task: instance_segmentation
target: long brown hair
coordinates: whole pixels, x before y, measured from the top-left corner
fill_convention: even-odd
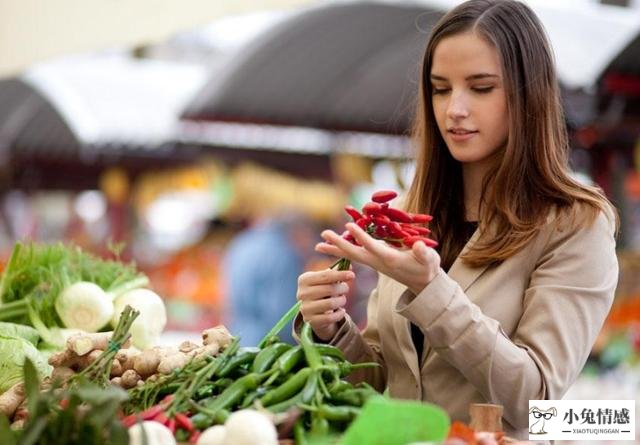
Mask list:
[[[433,28],[424,54],[417,109],[413,132],[417,147],[415,176],[407,195],[406,205],[410,211],[431,213],[434,217],[431,229],[435,238],[440,242],[442,263],[451,264],[466,241],[459,236],[463,231],[465,212],[461,164],[451,156],[436,125],[431,99],[433,90],[429,79],[435,47],[443,38],[467,31],[475,31],[496,48],[500,57],[508,102],[509,127],[507,143],[492,169],[483,182],[480,212],[481,239],[461,258],[468,264],[475,267],[503,261],[523,249],[534,237],[552,210],[575,209],[574,205],[582,202],[587,210],[587,218],[574,218],[574,227],[593,222],[600,210],[610,214],[611,205],[599,189],[582,185],[570,177],[568,165],[569,146],[552,52],[543,28],[533,11],[525,4],[512,0],[470,0],[451,10]],[[496,231],[485,230],[491,225]]]

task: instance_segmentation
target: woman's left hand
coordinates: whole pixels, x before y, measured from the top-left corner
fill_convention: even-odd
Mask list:
[[[317,244],[315,250],[319,252],[361,263],[373,268],[379,272],[405,285],[416,295],[422,291],[436,276],[440,269],[440,258],[437,252],[422,242],[416,242],[411,249],[402,250],[396,249],[388,245],[384,241],[374,239],[356,224],[347,222],[346,227],[360,246],[352,244],[333,231],[329,230],[323,231],[321,235],[325,242]]]

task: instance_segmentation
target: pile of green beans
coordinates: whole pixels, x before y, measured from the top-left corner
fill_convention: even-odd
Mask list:
[[[359,413],[361,407],[368,398],[378,394],[373,388],[365,383],[354,385],[343,379],[351,372],[357,369],[378,366],[374,363],[352,364],[346,360],[341,351],[333,346],[315,343],[310,326],[305,323],[301,329],[299,345],[292,345],[281,342],[276,338],[262,348],[241,348],[234,354],[225,358],[211,378],[200,386],[191,401],[191,410],[197,412],[191,419],[195,427],[201,430],[215,424],[223,423],[231,412],[248,407],[262,407],[274,413],[281,413],[298,408],[302,413],[294,428],[296,443],[305,444],[309,435],[323,436],[341,433]]]

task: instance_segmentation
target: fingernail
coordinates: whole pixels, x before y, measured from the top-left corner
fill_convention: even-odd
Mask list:
[[[349,289],[348,285],[346,283],[342,282],[341,282],[337,284],[335,290],[338,295],[340,295],[346,293]]]

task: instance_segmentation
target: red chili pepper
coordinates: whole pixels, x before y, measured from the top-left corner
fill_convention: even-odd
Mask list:
[[[390,235],[389,234],[385,226],[376,226],[375,229],[374,233],[377,238],[382,239],[386,238]]]
[[[121,422],[125,428],[128,428],[132,426],[138,422],[138,418],[137,414],[131,414],[121,419]]]
[[[429,238],[418,236],[414,236],[403,239],[403,243],[407,246],[412,248],[413,244],[419,241],[423,241],[426,246],[434,248],[438,246],[437,242]]]
[[[404,231],[403,227],[398,223],[394,221],[388,224],[388,229],[390,233],[395,234],[402,234]],[[406,236],[406,232],[403,236],[404,237]]]
[[[163,411],[163,407],[159,405],[155,405],[139,413],[140,418],[143,420],[148,420],[153,419],[159,414]]]
[[[389,217],[385,215],[374,215],[372,218],[374,223],[377,225],[386,225],[390,223],[391,223],[391,221]]]
[[[402,228],[402,230],[411,236],[415,236],[420,235],[420,232],[411,227],[407,225],[403,225]]]
[[[413,222],[418,223],[427,223],[433,220],[433,218],[431,215],[423,214],[411,214],[411,216],[413,220]]]
[[[413,221],[411,215],[399,209],[390,207],[382,210],[382,213],[388,216],[391,220],[403,223],[412,223]]]
[[[176,429],[176,425],[177,423],[175,419],[169,419],[166,424],[167,428],[171,431],[172,434],[175,434]]]
[[[177,413],[175,416],[175,419],[178,425],[179,426],[185,429],[190,432],[194,430],[194,427],[190,419],[186,415],[181,413]]]
[[[381,205],[379,203],[371,202],[367,202],[363,207],[363,211],[365,215],[372,215],[380,214],[383,210]]]
[[[173,394],[170,394],[166,396],[157,404],[160,406],[164,409],[166,410],[168,408],[172,401],[174,396]]]
[[[366,215],[356,221],[356,224],[364,230],[366,230],[368,225],[371,224],[372,220],[370,216]]]
[[[360,246],[360,245],[350,232],[346,231],[342,234],[342,238],[354,245]]]
[[[419,232],[419,234],[424,235],[429,235],[431,232],[431,230],[427,228],[418,226],[415,226],[414,229],[415,230]]]
[[[155,421],[162,424],[166,426],[169,420],[165,414],[166,413],[161,412],[154,417],[155,418],[149,419]]]
[[[389,190],[383,190],[373,193],[371,200],[375,202],[380,203],[385,203],[397,197],[397,193],[395,191]]]
[[[196,444],[201,434],[201,432],[199,431],[194,431],[191,435],[189,439],[189,443]]]
[[[353,207],[348,205],[344,209],[352,218],[355,222],[356,221],[362,218],[363,216],[358,210]]]

